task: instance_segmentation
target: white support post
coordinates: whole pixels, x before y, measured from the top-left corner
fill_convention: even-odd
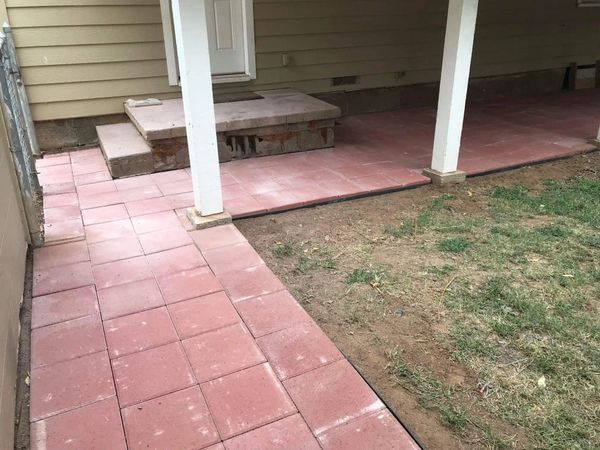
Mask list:
[[[457,173],[458,161],[465,109],[478,6],[478,0],[449,0],[449,5],[442,68],[433,153],[431,170],[439,175]]]
[[[172,8],[184,109],[195,204],[195,210],[192,215],[201,217],[223,213],[222,190],[218,154],[213,96],[205,8],[205,2],[196,0],[172,0]]]

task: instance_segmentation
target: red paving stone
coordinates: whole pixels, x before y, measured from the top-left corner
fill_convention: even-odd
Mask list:
[[[166,308],[162,307],[133,314],[103,322],[106,337],[110,358],[114,358],[175,342],[179,340],[176,332]]]
[[[383,409],[384,405],[361,377],[346,360],[341,360],[290,379],[283,383],[301,413],[314,433],[318,435],[334,427],[342,425],[363,415]]]
[[[95,288],[91,285],[76,289],[63,291],[39,297],[32,298],[32,310],[31,325],[32,329],[57,323],[93,315],[99,315],[99,311]]]
[[[400,423],[386,409],[372,414],[363,416],[353,421],[323,433],[318,438],[323,449],[328,450],[362,450],[366,448],[378,449],[411,450],[418,450],[419,446],[415,443]]]
[[[306,312],[296,301],[288,291],[281,291],[239,302],[235,305],[237,310],[252,333],[256,338],[281,330],[292,327],[305,322],[311,322],[312,320]]]
[[[178,342],[121,357],[112,361],[113,372],[119,400],[121,407],[127,406],[174,392],[190,386],[196,383],[187,359],[180,343]]]
[[[262,426],[295,413],[296,409],[285,390],[278,380],[268,364],[262,364],[206,383],[201,386],[221,438],[226,439]]]
[[[250,449],[273,450],[285,450],[289,449],[306,450],[317,450],[321,448],[308,427],[300,415],[296,414],[225,441],[224,445],[227,450],[245,450]]]
[[[44,366],[98,352],[107,349],[101,322],[98,315],[90,315],[84,317],[39,328],[33,330],[31,336],[31,369]]]
[[[31,450],[62,450],[99,449],[122,450],[127,449],[122,426],[120,412],[115,396],[84,407],[33,423],[31,429]]]
[[[169,305],[168,309],[178,334],[183,339],[231,325],[235,324],[241,321],[235,309],[224,292],[219,292],[209,295]]]
[[[31,371],[30,412],[31,421],[35,421],[77,408],[114,396],[115,392],[113,377],[107,351],[97,353],[35,369]]]
[[[189,233],[199,252],[183,230],[191,230],[184,210],[193,203],[189,170],[179,170],[112,181],[99,148],[44,158],[37,163],[46,199],[46,236],[49,246],[34,253],[31,413],[32,427],[35,448],[123,448],[123,434],[116,401],[122,406],[136,404],[123,410],[130,448],[314,448],[316,435],[323,448],[417,448],[403,428],[260,259],[233,224]],[[432,107],[342,118],[336,129],[336,148],[221,163],[225,206],[235,218],[429,183],[419,172],[429,165],[435,117]],[[571,155],[592,148],[585,141],[597,132],[594,94],[576,93],[493,102],[468,107],[459,166],[471,175]],[[112,357],[129,353],[112,361],[118,388],[117,398],[107,350],[85,354],[105,347],[100,337],[99,308]],[[202,384],[199,392],[188,354],[200,381],[235,371]],[[564,108],[568,107],[572,118],[564,120]],[[303,416],[298,415],[286,389]],[[270,363],[265,363],[257,342]],[[283,381],[283,388],[271,367]]]
[[[98,291],[98,299],[103,320],[106,320],[158,307],[166,305],[164,301],[157,283],[153,278],[143,280],[116,286]]]
[[[209,332],[181,341],[194,371],[197,381],[200,383],[230,374],[261,363],[266,360],[251,335],[241,323]]]
[[[123,409],[122,414],[128,442],[130,450],[145,449],[178,450],[204,448],[220,441],[219,436],[199,387],[195,386],[183,390]]]
[[[268,359],[280,379],[284,380],[301,374],[343,358],[343,356],[333,343],[314,322],[310,321],[257,339],[258,344]]]

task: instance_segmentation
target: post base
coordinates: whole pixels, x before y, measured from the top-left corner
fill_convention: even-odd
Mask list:
[[[196,208],[192,207],[187,209],[187,216],[190,221],[196,230],[204,229],[218,226],[228,224],[232,222],[232,217],[229,213],[225,211],[221,213],[207,216],[202,216]]]
[[[449,185],[461,183],[466,180],[466,172],[462,171],[457,171],[445,173],[440,172],[436,170],[428,168],[423,170],[422,174],[426,177],[430,178],[433,184],[439,186]]]
[[[600,148],[600,138],[598,139],[593,139],[589,140],[589,143],[596,146],[599,150]]]

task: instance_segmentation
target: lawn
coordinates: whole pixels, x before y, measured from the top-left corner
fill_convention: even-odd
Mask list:
[[[240,228],[286,285],[417,437],[427,448],[512,448],[587,449],[600,448],[600,154],[594,154],[469,180],[463,185],[442,189],[430,187],[239,222]]]

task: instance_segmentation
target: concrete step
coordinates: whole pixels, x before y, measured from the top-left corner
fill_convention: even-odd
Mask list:
[[[128,122],[96,127],[100,145],[113,178],[117,178],[152,173],[154,170],[154,164],[152,150],[150,146],[139,133],[136,127],[132,123]]]

